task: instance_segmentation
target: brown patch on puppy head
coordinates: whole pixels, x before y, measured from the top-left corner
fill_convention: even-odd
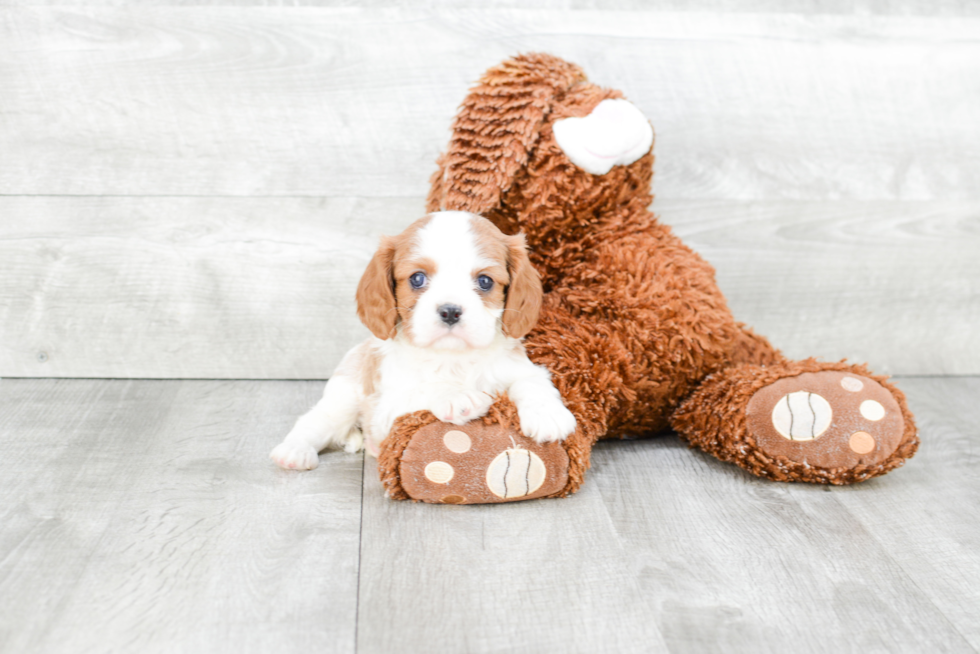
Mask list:
[[[487,266],[473,271],[473,277],[475,281],[482,275],[486,275],[494,281],[492,288],[488,291],[479,290],[483,304],[490,309],[505,309],[506,290],[510,282],[510,277],[505,262],[500,265]]]
[[[416,304],[420,296],[426,289],[425,285],[418,289],[412,287],[408,279],[416,272],[423,272],[429,280],[434,277],[438,270],[436,262],[427,257],[416,257],[411,250],[411,242],[406,247],[405,255],[397,258],[393,267],[397,311],[403,332],[408,338],[412,336],[410,320]]]
[[[494,281],[493,287],[488,291],[479,291],[481,295],[484,306],[493,309],[504,309],[506,290],[511,280],[508,267],[509,248],[504,234],[490,221],[484,217],[472,214],[469,220],[470,228],[478,254],[482,258],[493,263],[473,270],[472,275],[475,285],[480,275],[486,275]]]
[[[412,263],[410,256],[416,233],[430,221],[431,217],[427,216],[414,222],[400,234],[394,237],[382,236],[379,248],[369,263],[359,283],[356,294],[358,316],[375,337],[383,340],[393,337],[403,310],[399,304],[406,304],[404,310],[410,316],[415,299],[407,280],[415,270],[404,272]],[[410,292],[398,291],[399,286],[404,285],[409,287]]]
[[[542,302],[542,287],[539,275],[530,262],[524,235],[507,236],[489,220],[480,216],[472,215],[470,225],[480,255],[496,264],[474,272],[474,279],[480,274],[486,274],[496,281],[492,290],[485,295],[484,304],[494,308],[503,307],[502,324],[505,335],[515,338],[520,338],[527,334],[537,322]]]

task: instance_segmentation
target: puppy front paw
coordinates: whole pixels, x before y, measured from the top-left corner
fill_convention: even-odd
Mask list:
[[[285,441],[272,450],[270,457],[280,467],[284,469],[305,470],[312,470],[318,466],[318,453],[313,447],[306,443]]]
[[[478,391],[473,391],[448,397],[435,403],[430,410],[441,421],[457,425],[462,425],[476,418],[485,416],[494,399],[486,393]]]
[[[351,453],[356,453],[364,449],[365,439],[361,430],[357,428],[350,429],[351,430],[343,441],[342,445],[344,452]]]
[[[561,441],[574,432],[577,424],[574,415],[559,401],[551,401],[532,407],[527,406],[518,408],[522,432],[540,444],[556,441]]]

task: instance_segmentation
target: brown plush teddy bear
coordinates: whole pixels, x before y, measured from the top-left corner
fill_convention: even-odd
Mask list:
[[[579,67],[547,54],[522,55],[489,69],[466,98],[455,121],[448,151],[440,157],[428,201],[428,211],[459,210],[485,215],[506,234],[524,233],[545,292],[540,320],[524,341],[531,360],[548,368],[565,403],[578,420],[577,431],[562,442],[540,445],[521,435],[515,409],[506,397],[499,398],[486,416],[460,427],[443,423],[426,411],[401,417],[381,446],[378,468],[390,498],[449,503],[485,503],[569,495],[582,484],[596,439],[644,436],[673,429],[690,444],[763,478],[847,485],[889,472],[915,453],[919,441],[902,392],[861,365],[787,360],[764,339],[734,320],[715,281],[713,269],[651,214],[652,130],[620,93],[591,84]]]

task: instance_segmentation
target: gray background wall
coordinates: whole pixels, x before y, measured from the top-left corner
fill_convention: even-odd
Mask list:
[[[381,233],[396,233],[422,213],[428,178],[466,88],[489,66],[519,51],[545,50],[577,62],[600,84],[620,88],[652,120],[657,134],[654,211],[714,264],[734,312],[791,355],[867,361],[879,371],[897,374],[979,374],[980,357],[980,2],[715,2],[540,3],[530,10],[507,8],[517,3],[466,3],[477,9],[371,7],[155,6],[151,3],[86,3],[85,7],[0,6],[0,375],[50,377],[325,378],[347,348],[367,334],[354,315],[353,289]]]

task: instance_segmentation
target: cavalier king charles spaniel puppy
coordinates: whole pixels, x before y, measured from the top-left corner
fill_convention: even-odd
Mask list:
[[[300,419],[270,456],[282,469],[314,469],[318,464],[318,452],[333,445],[354,453],[364,447],[373,456],[399,416],[426,409],[439,419],[459,426],[484,415],[498,394],[507,393],[517,408],[523,433],[540,443],[563,439],[574,431],[577,421],[564,404],[546,369],[531,363],[520,340],[537,322],[543,290],[537,273],[529,261],[523,235],[507,236],[483,216],[462,212],[435,212],[415,222],[397,237],[383,237],[357,288],[358,315],[374,336],[353,348],[341,361],[317,405]]]

